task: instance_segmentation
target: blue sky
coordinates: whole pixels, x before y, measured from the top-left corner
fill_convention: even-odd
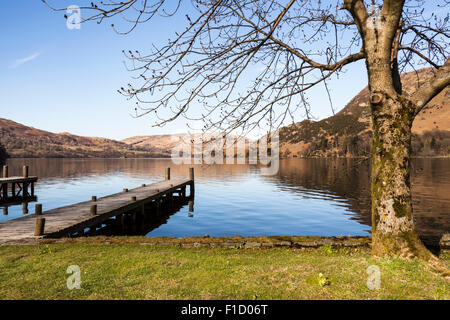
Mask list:
[[[1,44],[0,57],[0,117],[52,132],[68,132],[79,135],[90,136],[99,136],[116,139],[121,139],[136,135],[144,135],[187,132],[185,121],[181,119],[162,128],[152,128],[152,119],[145,117],[136,119],[130,115],[134,110],[134,101],[128,101],[115,90],[129,83],[131,74],[126,71],[123,62],[122,49],[148,52],[152,43],[160,44],[172,36],[176,30],[184,28],[186,23],[184,12],[175,19],[167,19],[159,18],[140,26],[130,34],[125,36],[116,34],[110,27],[111,21],[98,25],[94,22],[83,24],[80,30],[69,30],[63,17],[64,13],[52,11],[38,0],[15,0],[5,2],[0,9],[0,40]],[[335,109],[340,110],[356,94],[366,86],[367,80],[363,61],[347,67],[347,72],[341,75],[340,80],[329,83],[332,93]],[[312,91],[309,95],[313,113],[318,119],[332,115],[325,90],[321,87]],[[76,0],[70,1],[52,1],[64,5],[76,4]]]

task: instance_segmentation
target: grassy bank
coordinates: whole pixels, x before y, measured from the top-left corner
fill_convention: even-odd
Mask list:
[[[182,248],[174,246],[156,246],[136,244],[112,244],[73,243],[69,244],[50,244],[0,247],[0,299],[450,299],[450,285],[429,271],[423,263],[417,261],[409,262],[371,258],[369,249],[342,248],[337,250],[327,246],[317,249],[298,249],[284,248],[264,249]],[[70,275],[65,272],[70,265],[78,265],[81,270],[81,289],[67,290],[66,282]],[[365,270],[372,265],[379,266],[381,273],[381,289],[369,290],[366,285],[368,275]],[[440,257],[450,266],[450,254],[444,253]],[[325,277],[331,282],[327,286],[319,283]]]

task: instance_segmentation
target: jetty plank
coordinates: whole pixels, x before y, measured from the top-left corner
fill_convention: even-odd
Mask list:
[[[34,176],[28,177],[24,177],[16,176],[14,177],[0,178],[0,184],[9,183],[28,183],[37,182],[38,178],[39,177]]]
[[[95,201],[91,200],[45,211],[40,216],[32,215],[26,216],[0,223],[0,245],[31,242],[43,237],[55,237],[66,236],[78,232],[82,232],[85,228],[94,227],[111,218],[138,208],[161,197],[175,193],[189,185],[193,190],[194,181],[190,179],[183,180],[167,180],[143,186],[123,192],[118,193],[99,198]],[[43,236],[34,236],[36,221],[39,217],[45,217],[45,230]],[[97,206],[96,215],[91,214],[91,206],[95,204]]]

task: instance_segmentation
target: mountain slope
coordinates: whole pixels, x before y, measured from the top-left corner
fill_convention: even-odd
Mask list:
[[[188,134],[167,134],[165,135],[136,136],[134,136],[120,141],[132,147],[140,148],[156,153],[163,155],[170,158],[172,149],[179,143],[180,143],[180,139],[188,139]]]
[[[366,87],[351,100],[340,112],[333,116],[319,121],[306,120],[280,129],[280,152],[282,157],[291,157],[366,156],[370,153],[372,138],[368,87]],[[413,124],[413,155],[420,156],[434,156],[450,154],[450,88],[447,88],[432,100],[428,104],[418,115]],[[410,92],[428,80],[434,72],[427,67],[416,72],[407,73],[401,76],[403,88],[406,92]]]
[[[151,152],[144,148],[134,147],[122,142],[117,141],[104,138],[78,136],[67,133],[61,133],[57,134],[23,125],[10,120],[0,118],[0,144],[4,145],[6,150],[11,157],[106,157],[158,157],[162,154]]]

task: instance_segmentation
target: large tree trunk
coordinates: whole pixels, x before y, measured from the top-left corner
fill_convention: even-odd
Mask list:
[[[442,71],[432,84],[424,87],[414,103],[410,94],[403,95],[397,64],[397,57],[400,41],[401,19],[403,11],[404,0],[392,1],[384,0],[380,15],[369,15],[363,0],[345,0],[343,7],[351,13],[357,26],[362,39],[368,78],[374,137],[372,151],[372,246],[374,255],[383,257],[420,258],[429,262],[432,267],[450,280],[450,273],[445,265],[427,250],[420,240],[415,230],[413,216],[410,182],[411,127],[418,107],[423,107],[432,97],[432,93],[439,88],[443,89],[448,83],[447,70]]]
[[[450,282],[450,270],[423,245],[416,232],[414,223],[411,190],[410,177],[411,130],[416,108],[415,103],[405,96],[393,90],[389,90],[392,86],[386,85],[392,83],[390,75],[382,72],[369,73],[370,102],[371,104],[373,131],[372,162],[371,189],[372,195],[372,247],[373,255],[383,257],[398,257],[404,259],[412,259],[417,258],[427,261],[432,269],[442,275],[446,280]],[[389,89],[384,91],[383,87]]]
[[[371,100],[373,132],[371,190],[372,194],[372,251],[375,256],[386,257],[396,257],[407,259],[419,258],[427,261],[432,269],[442,275],[446,280],[450,282],[450,273],[447,267],[425,247],[419,238],[415,230],[413,214],[410,180],[411,129],[414,118],[414,107],[413,103],[399,95],[382,94],[379,92],[371,94]]]
[[[405,258],[420,257],[428,257],[430,254],[420,240],[414,228],[410,181],[410,167],[411,129],[414,116],[414,106],[402,99],[400,95],[390,96],[383,93],[376,93],[371,101],[374,138],[372,150],[372,220],[373,254],[377,256],[399,256]]]

